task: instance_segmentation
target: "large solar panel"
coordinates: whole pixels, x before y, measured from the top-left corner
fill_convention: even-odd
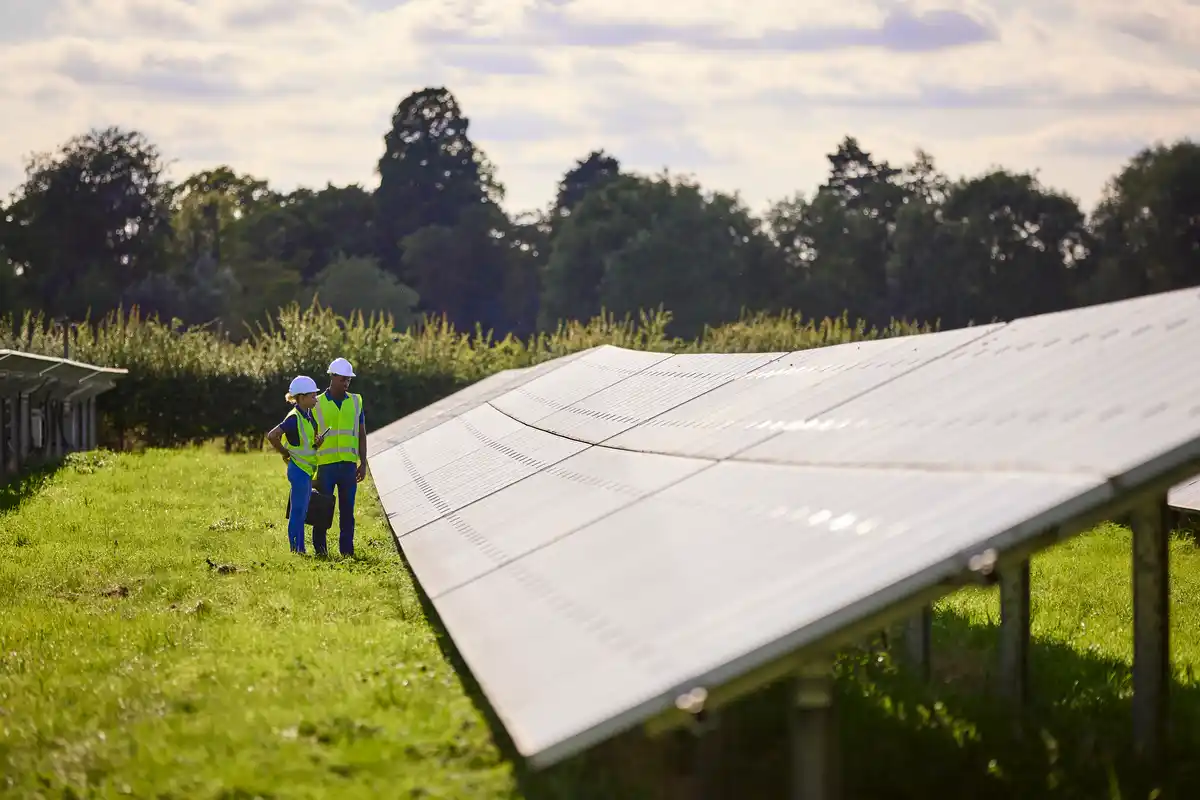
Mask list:
[[[400,538],[404,552],[421,577],[421,583],[427,594],[434,599],[555,541],[562,534],[592,523],[713,463],[670,456],[635,454],[607,448],[589,448],[483,499]]]
[[[482,401],[447,403],[461,412],[381,453],[372,467],[394,533],[458,648],[521,752],[537,766],[552,763],[671,708],[677,695],[695,685],[715,687],[803,648],[819,646],[850,625],[901,609],[904,602],[964,571],[972,557],[987,549],[1005,550],[1094,511],[1118,496],[1200,466],[1200,368],[1182,368],[1177,353],[1200,351],[1200,290],[1188,290],[1003,324],[786,354],[676,356],[599,347]]]
[[[739,454],[740,458],[791,463],[910,466],[1089,474],[1124,480],[1126,473],[1180,446],[1197,455],[1198,442],[1186,434],[1200,427],[1200,369],[1180,369],[1178,353],[1200,344],[1200,302],[1192,291],[1017,320],[856,399],[817,415],[796,414],[769,420],[781,433]]]
[[[625,350],[610,346],[603,346],[587,353],[556,369],[552,369],[491,401],[494,407],[517,420],[531,425],[596,393],[625,380],[651,366],[669,358],[669,354]]]
[[[783,420],[821,413],[877,387],[990,332],[998,326],[991,325],[920,336],[880,340],[807,350],[782,355],[743,375],[745,379],[727,381],[672,408],[608,440],[605,444],[626,449],[726,458],[781,431]],[[737,358],[715,354],[710,359]]]
[[[500,371],[373,432],[368,438],[368,456],[373,457],[377,454],[438,425],[476,406],[489,401],[521,384],[535,379],[543,373],[559,368],[573,360],[588,354],[589,350],[575,353],[529,367]]]
[[[679,405],[702,395],[779,358],[780,354],[744,354],[730,355],[708,354],[687,354],[668,358],[583,398],[545,417],[526,421],[546,431],[592,443],[598,443],[644,423]]]

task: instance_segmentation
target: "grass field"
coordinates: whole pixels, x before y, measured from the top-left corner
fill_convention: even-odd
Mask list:
[[[482,707],[470,679],[457,677],[448,643],[440,636],[392,543],[368,483],[359,506],[358,553],[353,559],[297,557],[286,552],[283,472],[275,457],[194,450],[126,455],[88,454],[0,491],[0,797],[293,798],[620,798],[680,796],[687,787],[692,745],[682,735],[648,744],[633,732],[543,776],[524,775]],[[1035,700],[1025,736],[1017,736],[1006,709],[988,693],[998,612],[995,592],[964,591],[942,602],[935,620],[935,686],[921,686],[878,651],[849,653],[838,666],[847,798],[1148,797],[1149,788],[1128,761],[1130,628],[1129,533],[1115,526],[1101,529],[1034,560]],[[1173,543],[1173,651],[1178,669],[1172,700],[1177,749],[1167,796],[1200,797],[1200,692],[1191,665],[1200,664],[1200,551],[1182,537]],[[717,773],[729,797],[764,797],[786,771],[781,687],[760,694],[730,712],[719,739],[728,753]]]

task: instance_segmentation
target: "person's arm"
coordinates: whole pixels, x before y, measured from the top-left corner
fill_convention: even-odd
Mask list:
[[[273,448],[281,455],[285,462],[290,462],[290,454],[286,447],[283,445],[282,440],[284,433],[282,425],[277,425],[269,431],[266,438]]]
[[[298,433],[299,432],[297,419],[293,416],[289,416],[269,432],[267,438],[277,452],[284,458],[285,462],[290,461],[291,457],[287,445],[299,438]],[[286,435],[287,443],[283,440]]]

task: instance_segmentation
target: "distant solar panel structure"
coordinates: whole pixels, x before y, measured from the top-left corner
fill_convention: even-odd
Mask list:
[[[648,353],[605,346],[481,382],[373,435],[372,472],[395,537],[467,665],[518,749],[534,767],[545,767],[635,726],[666,730],[781,677],[797,680],[795,797],[828,797],[837,771],[828,760],[829,661],[839,648],[897,620],[906,619],[966,582],[1001,582],[1004,614],[1001,655],[1008,688],[1022,695],[1029,628],[1029,555],[1106,519],[1129,513],[1134,531],[1135,665],[1134,730],[1140,746],[1150,754],[1162,748],[1168,680],[1166,495],[1170,487],[1200,472],[1200,369],[1177,355],[1200,352],[1200,291],[1192,289],[972,328],[786,353],[716,355]]]
[[[1169,493],[1168,502],[1171,507],[1184,512],[1193,514],[1200,513],[1200,476],[1173,487]]]

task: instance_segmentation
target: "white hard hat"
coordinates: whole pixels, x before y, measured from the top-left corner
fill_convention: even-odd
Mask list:
[[[346,377],[354,377],[355,374],[350,363],[347,359],[339,357],[333,360],[328,367],[328,373]]]
[[[289,394],[296,395],[311,393],[315,393],[319,391],[317,384],[311,377],[304,375],[299,375],[292,379],[289,388]]]

